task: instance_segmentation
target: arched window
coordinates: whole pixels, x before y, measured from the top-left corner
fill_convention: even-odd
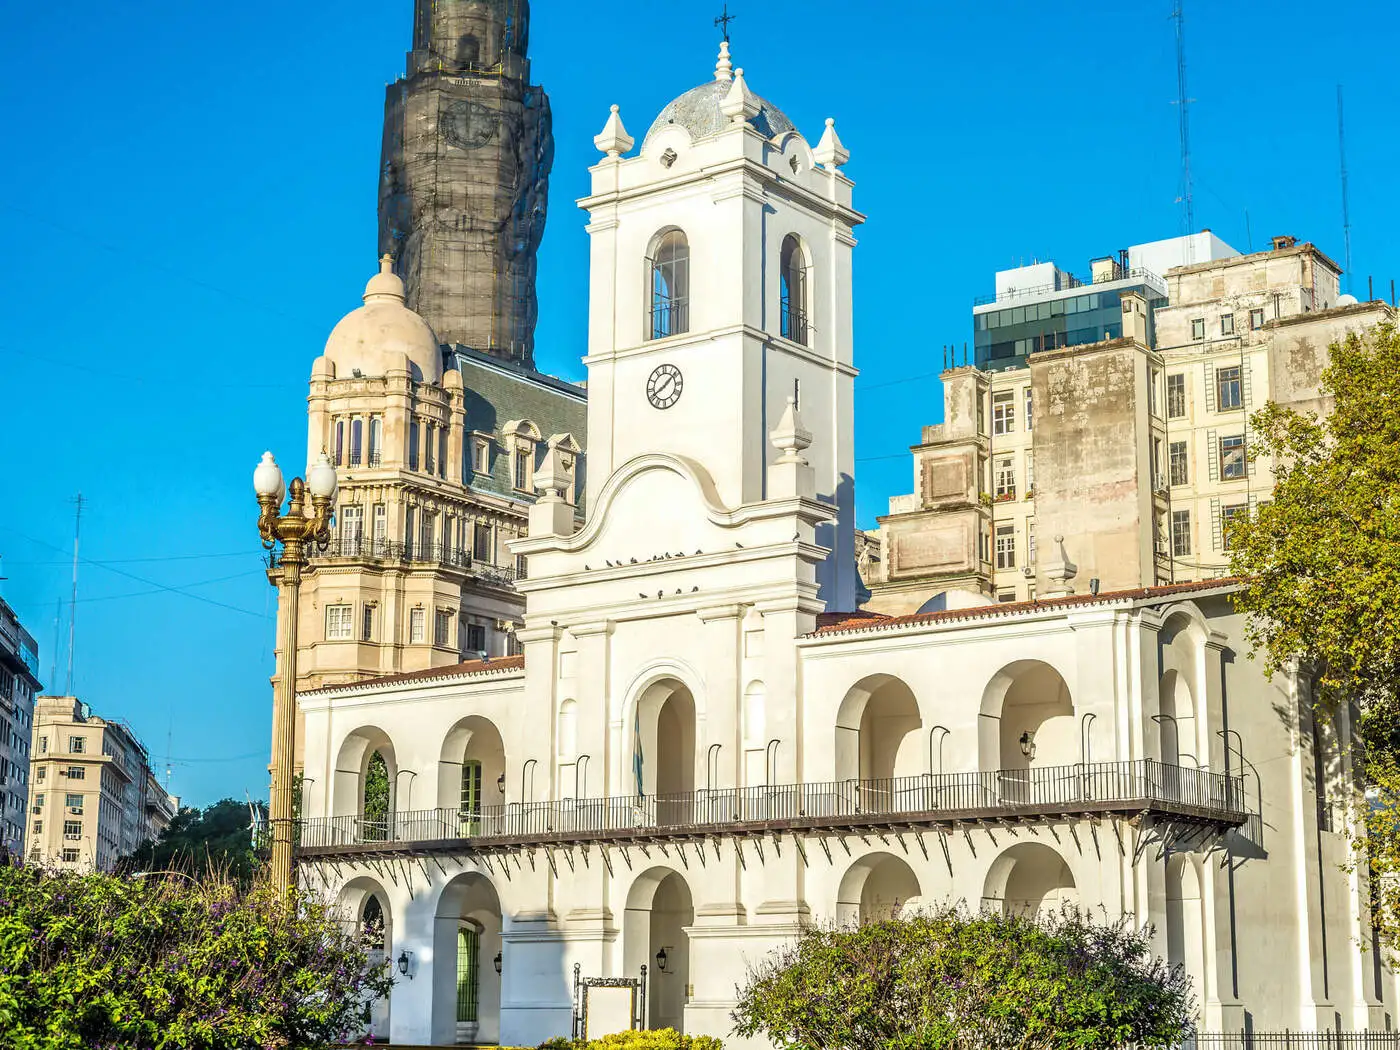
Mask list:
[[[689,280],[689,249],[685,234],[677,229],[666,233],[660,238],[648,263],[651,298],[649,338],[657,339],[688,332]]]
[[[469,837],[479,833],[482,804],[482,762],[475,760],[463,761],[461,772],[459,811],[460,833],[462,837]]]
[[[781,334],[784,338],[806,345],[808,341],[807,290],[807,268],[801,244],[795,235],[787,235],[782,244],[780,264],[780,300]]]
[[[388,838],[388,826],[391,813],[391,789],[388,765],[383,753],[376,749],[370,757],[366,767],[363,785],[363,813],[364,831],[366,839],[381,840]]]

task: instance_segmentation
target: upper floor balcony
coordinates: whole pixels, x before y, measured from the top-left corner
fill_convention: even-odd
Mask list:
[[[848,832],[947,827],[976,822],[1039,821],[1105,817],[1135,818],[1147,815],[1178,822],[1226,828],[1243,825],[1248,819],[1242,777],[1147,759],[1125,761],[805,784],[698,790],[679,793],[513,803],[465,808],[453,807],[393,813],[382,820],[353,815],[301,820],[299,853],[308,859],[354,854],[389,852],[415,854],[609,842],[620,843],[778,832]]]
[[[475,559],[469,551],[449,544],[404,542],[361,536],[340,536],[333,538],[324,550],[311,547],[308,557],[313,564],[335,561],[354,561],[408,567],[424,566],[455,569],[488,583],[513,589],[518,570],[509,566],[499,566]],[[268,567],[276,567],[276,554],[268,555]]]

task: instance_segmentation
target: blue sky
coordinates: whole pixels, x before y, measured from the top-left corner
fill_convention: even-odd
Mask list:
[[[9,275],[0,335],[0,411],[13,478],[0,524],[0,589],[40,641],[46,684],[66,685],[66,649],[53,677],[56,602],[68,592],[74,494],[85,495],[74,689],[100,712],[130,719],[160,764],[173,755],[172,789],[194,803],[266,793],[273,598],[261,571],[249,474],[264,447],[299,467],[307,373],[333,323],[356,304],[375,257],[375,197],[384,84],[400,74],[409,38],[411,0],[345,0],[332,6],[249,0],[237,5],[146,0],[138,4],[11,4],[0,46],[0,109],[5,115],[0,211]],[[1039,257],[1082,273],[1090,257],[1182,231],[1171,0],[1107,3],[737,0],[733,50],[749,81],[814,139],[832,115],[852,156],[857,206],[868,214],[856,260],[858,501],[862,525],[911,485],[907,445],[941,415],[941,346],[970,340],[970,302],[991,289],[994,270]],[[1335,89],[1345,85],[1355,292],[1372,273],[1382,294],[1399,274],[1395,55],[1399,35],[1390,5],[1349,0],[1334,3],[1186,1],[1197,221],[1243,251],[1281,232],[1312,240],[1342,259]],[[534,0],[534,77],[552,94],[557,142],[549,227],[541,253],[539,365],[581,379],[588,251],[580,211],[596,134],[614,102],[638,137],[667,100],[711,75],[716,3]]]

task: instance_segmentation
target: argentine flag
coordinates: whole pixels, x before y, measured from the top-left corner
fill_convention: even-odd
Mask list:
[[[635,715],[634,728],[633,770],[635,779],[636,795],[640,796],[644,794],[643,783],[643,755],[640,724],[640,705],[638,705]]]

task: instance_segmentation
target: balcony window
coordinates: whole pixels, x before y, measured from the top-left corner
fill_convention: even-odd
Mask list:
[[[360,466],[362,459],[364,421],[359,418],[353,418],[350,425],[350,445],[348,465],[353,466]]]
[[[1167,418],[1178,419],[1186,416],[1185,374],[1178,373],[1167,376]]]
[[[780,263],[780,301],[781,333],[783,337],[804,345],[808,344],[808,272],[803,249],[797,237],[790,235],[783,240]]]
[[[649,274],[651,306],[650,313],[649,338],[658,339],[688,332],[689,288],[689,250],[686,235],[678,230],[672,230],[661,236],[647,264]]]
[[[369,421],[368,440],[368,456],[367,465],[371,467],[377,467],[381,465],[382,453],[382,438],[383,422],[381,416],[372,416]]]
[[[1187,485],[1189,481],[1188,443],[1183,439],[1182,441],[1174,441],[1169,444],[1170,472],[1170,485],[1175,486]]]
[[[994,474],[994,486],[995,498],[998,502],[1014,499],[1016,495],[1016,475],[1014,458],[1009,456],[997,458]]]
[[[490,524],[479,522],[474,525],[473,538],[473,549],[472,554],[474,559],[489,564],[492,559],[492,528]]]
[[[1014,432],[1015,408],[1014,400],[1015,396],[1013,391],[1002,391],[992,394],[992,429],[993,435],[1005,435]]]
[[[1016,568],[1016,547],[1014,531],[1014,525],[1004,525],[996,527],[996,568],[999,570]]]

